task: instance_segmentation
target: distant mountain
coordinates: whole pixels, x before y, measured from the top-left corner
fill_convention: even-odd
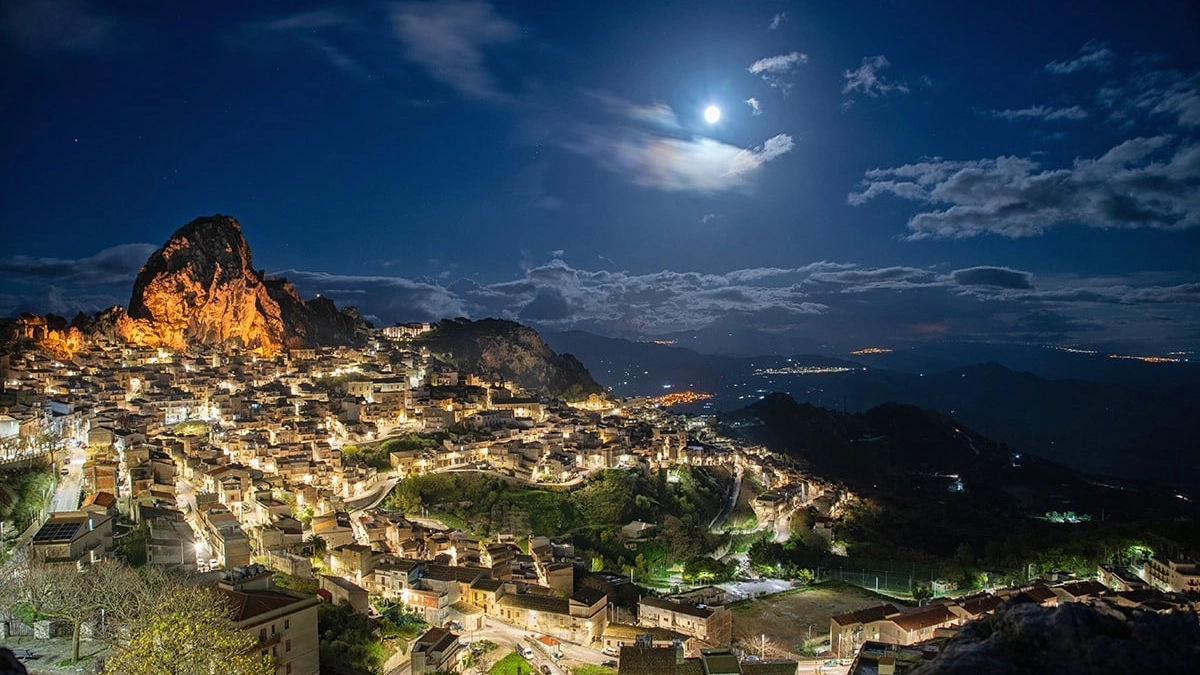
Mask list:
[[[484,379],[512,381],[524,388],[569,401],[581,400],[592,394],[602,394],[603,390],[580,361],[570,354],[556,354],[532,328],[510,321],[494,319],[475,321],[457,319],[440,321],[432,331],[421,335],[413,341],[415,345],[426,348],[438,359],[453,365],[462,372],[475,374]]]
[[[1086,471],[1200,489],[1200,479],[1190,469],[1196,448],[1200,448],[1200,370],[1192,363],[1156,364],[1125,361],[1117,364],[1133,373],[1122,382],[1053,379],[991,363],[920,372],[902,372],[866,366],[888,354],[855,356],[853,361],[821,356],[772,356],[749,358],[707,355],[677,347],[605,338],[578,332],[542,333],[554,348],[576,354],[602,383],[619,396],[658,395],[669,385],[673,389],[692,389],[713,394],[715,398],[679,409],[692,412],[732,411],[774,392],[785,392],[797,400],[836,410],[863,411],[888,402],[906,403],[937,410],[1020,451],[1032,452]],[[1065,354],[1070,359],[1085,358],[1104,363],[1116,360],[1101,356]],[[1049,354],[1053,363],[1061,355]]]
[[[798,402],[786,395],[777,393],[719,418],[723,433],[794,458],[818,476],[845,484],[856,493],[883,506],[875,522],[886,528],[861,538],[940,556],[951,555],[962,542],[972,543],[980,552],[990,540],[1009,535],[1018,521],[1023,532],[1050,525],[1029,519],[1053,511],[1072,511],[1099,521],[1137,521],[1151,519],[1196,518],[1200,509],[1151,484],[1094,477],[1036,455],[1022,452],[986,436],[943,414],[909,405],[888,403],[860,413],[844,413]]]

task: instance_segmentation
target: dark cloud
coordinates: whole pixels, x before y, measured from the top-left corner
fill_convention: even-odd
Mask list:
[[[96,9],[93,3],[82,0],[14,0],[5,3],[0,15],[4,34],[16,44],[31,52],[71,52],[82,53],[108,51],[120,46],[120,36],[121,24],[114,18]]]
[[[990,286],[1014,289],[1033,289],[1031,273],[1006,268],[990,267],[974,267],[951,272],[951,278],[960,285],[973,286]]]
[[[1041,274],[1035,289],[1031,272],[1000,266],[980,266],[946,272],[914,267],[868,267],[847,263],[820,262],[794,268],[748,268],[717,274],[665,270],[648,274],[574,268],[560,258],[530,265],[519,278],[490,284],[464,278],[447,287],[387,277],[350,277],[288,272],[307,297],[319,292],[389,322],[462,316],[508,318],[555,330],[580,329],[634,339],[699,331],[716,332],[727,327],[780,338],[780,350],[789,345],[868,343],[923,336],[986,340],[1089,339],[1104,332],[1097,327],[1112,326],[1111,331],[1157,342],[1194,333],[1200,325],[1200,283],[1163,283],[1171,277],[1090,280]],[[364,295],[337,291],[350,288],[368,290]]]
[[[132,286],[133,280],[149,257],[158,247],[151,244],[124,244],[105,249],[90,257],[81,259],[71,259],[24,256],[14,256],[0,257],[0,274],[31,280],[50,281],[60,284],[105,284],[126,283]]]
[[[1102,228],[1147,228],[1182,231],[1200,225],[1200,144],[1179,142],[1167,135],[1134,138],[1119,144],[1096,159],[1077,159],[1069,168],[1045,169],[1032,159],[1015,157],[960,161],[935,158],[924,162],[868,171],[861,191],[848,195],[849,204],[858,205],[880,196],[891,195],[940,207],[914,215],[909,221],[910,239],[937,238],[967,238],[989,233],[1014,238],[1038,235],[1055,226],[1078,225]]]
[[[538,322],[545,321],[560,321],[570,316],[570,308],[565,298],[549,289],[541,289],[521,310],[520,315],[522,319]]]

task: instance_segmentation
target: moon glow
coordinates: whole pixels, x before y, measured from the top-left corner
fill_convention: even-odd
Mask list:
[[[703,114],[706,121],[711,124],[716,123],[721,118],[721,111],[718,107],[709,105],[705,110]]]

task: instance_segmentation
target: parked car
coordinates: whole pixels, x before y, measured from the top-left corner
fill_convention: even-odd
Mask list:
[[[615,647],[606,646],[601,649],[602,653],[609,656],[617,656],[618,652]]]
[[[604,667],[617,668],[618,666],[618,661],[614,660],[605,660],[600,665]]]
[[[540,672],[544,675],[551,675],[551,670],[549,666],[543,663],[540,667]]]

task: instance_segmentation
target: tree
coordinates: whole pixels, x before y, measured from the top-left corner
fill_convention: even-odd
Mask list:
[[[142,675],[273,675],[275,670],[272,661],[258,651],[256,639],[239,628],[233,620],[230,608],[222,596],[210,589],[174,585],[164,588],[129,625],[128,640],[115,647],[103,670],[104,674]]]
[[[327,550],[327,543],[325,539],[319,535],[313,534],[308,538],[307,542],[313,545],[314,549],[314,556],[321,557]]]

